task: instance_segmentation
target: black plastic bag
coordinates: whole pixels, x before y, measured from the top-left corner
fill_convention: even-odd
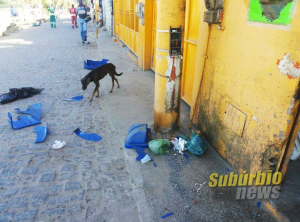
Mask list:
[[[24,87],[22,88],[15,88],[9,89],[9,93],[8,93],[1,95],[0,96],[0,104],[4,104],[12,102],[17,100],[20,99],[28,98],[43,91],[44,89],[45,88],[40,88]]]

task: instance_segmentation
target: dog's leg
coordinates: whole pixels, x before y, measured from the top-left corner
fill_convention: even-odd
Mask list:
[[[117,83],[119,89],[120,87],[120,86],[118,81],[114,76],[114,79]]]
[[[99,87],[99,83],[97,84],[96,85],[96,86],[94,90],[90,99],[90,102],[94,101],[93,100],[94,95],[97,90],[98,92]]]
[[[99,95],[99,87],[97,90],[97,96],[96,96],[98,99]]]
[[[112,81],[112,88],[110,92],[111,94],[113,92],[114,84],[114,77],[115,76],[111,75]]]

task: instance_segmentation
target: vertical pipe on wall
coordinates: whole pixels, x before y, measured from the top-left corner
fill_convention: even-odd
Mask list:
[[[154,126],[155,130],[164,133],[174,131],[179,128],[180,118],[180,104],[181,100],[180,93],[181,68],[182,64],[181,56],[170,56],[169,52],[170,42],[170,32],[169,34],[170,27],[175,28],[184,27],[185,17],[185,0],[172,0],[174,1],[157,0],[157,9],[156,46],[155,88],[154,111]]]

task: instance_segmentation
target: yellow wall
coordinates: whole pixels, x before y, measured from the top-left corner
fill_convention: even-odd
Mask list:
[[[296,12],[292,21],[290,30],[282,30],[262,24],[254,25],[247,22],[248,1],[231,0],[224,3],[224,17],[222,25],[226,28],[222,31],[217,29],[216,25],[212,25],[209,29],[209,36],[207,52],[207,58],[205,62],[203,73],[201,63],[196,63],[197,78],[201,80],[201,87],[198,95],[193,122],[198,128],[202,130],[209,141],[224,158],[239,172],[246,170],[252,172],[269,169],[271,164],[269,160],[271,157],[276,162],[280,162],[291,129],[298,103],[291,109],[291,113],[287,114],[289,108],[298,84],[298,78],[291,79],[281,74],[277,66],[277,60],[282,59],[285,53],[290,53],[292,59],[300,62],[300,4],[297,4]],[[229,128],[237,128],[243,124],[236,112],[232,119],[228,118],[229,103],[246,115],[245,126],[241,137]],[[198,47],[197,57],[196,61],[203,60],[204,45],[199,42],[202,47]],[[205,29],[202,23],[199,30]],[[204,37],[201,42],[208,41]],[[282,130],[282,138],[279,137]],[[201,11],[203,17],[203,7]]]

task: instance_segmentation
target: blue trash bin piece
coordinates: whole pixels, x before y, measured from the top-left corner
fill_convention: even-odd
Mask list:
[[[23,128],[34,125],[42,123],[39,121],[41,120],[34,118],[36,117],[30,116],[19,116],[18,120],[14,121],[12,120],[12,116],[9,112],[8,115],[9,121],[13,129],[15,129],[15,130]]]
[[[42,116],[42,103],[36,103],[30,106],[24,111],[23,111],[18,108],[14,109],[19,113],[21,113],[30,115],[34,118],[38,120],[40,120]]]
[[[50,131],[48,129],[48,124],[44,125],[46,126],[38,126],[34,127],[34,130],[33,130],[37,135],[35,144],[36,143],[40,143],[44,141],[48,133],[49,135]]]
[[[147,138],[147,132],[148,132],[147,128],[147,124],[133,124],[129,130],[125,143],[125,147],[131,149],[137,147],[141,147],[146,148],[148,147]]]
[[[92,70],[101,66],[105,64],[108,64],[106,63],[110,60],[104,59],[100,61],[98,61],[88,60],[84,61],[84,68],[90,70]]]
[[[97,142],[98,141],[102,140],[102,137],[95,133],[86,133],[79,130],[81,129],[77,128],[78,129],[74,130],[74,133],[78,136],[86,140],[93,141]]]

